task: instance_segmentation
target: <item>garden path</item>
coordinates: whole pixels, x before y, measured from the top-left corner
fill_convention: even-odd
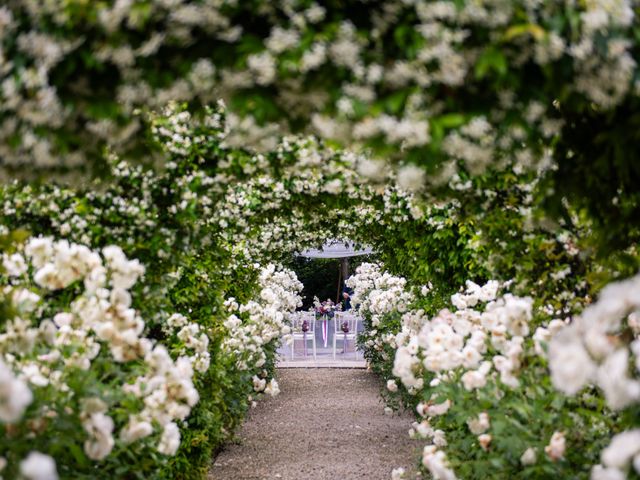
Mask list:
[[[409,413],[384,415],[384,406],[379,395],[380,383],[374,374],[362,369],[280,369],[278,375],[281,392],[276,398],[263,399],[250,413],[238,435],[238,442],[227,446],[216,458],[209,474],[209,480],[264,480],[271,479],[294,480],[312,480],[389,479],[393,468],[402,466],[409,469],[415,461],[419,444],[407,436],[413,419]]]

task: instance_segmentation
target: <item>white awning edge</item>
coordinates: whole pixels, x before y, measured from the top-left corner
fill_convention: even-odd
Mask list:
[[[357,256],[366,255],[373,253],[373,249],[368,246],[363,246],[363,248],[357,250],[353,248],[353,243],[343,241],[339,241],[331,241],[324,244],[321,249],[308,249],[295,255],[310,258],[345,258]]]

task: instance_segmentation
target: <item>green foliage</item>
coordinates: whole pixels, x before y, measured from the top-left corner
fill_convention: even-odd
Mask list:
[[[290,267],[295,271],[298,278],[304,285],[304,289],[302,293],[303,299],[302,310],[308,310],[313,307],[313,298],[315,296],[322,300],[329,299],[335,300],[336,293],[338,288],[338,279],[340,264],[339,259],[309,259],[301,257],[297,257],[291,262]]]
[[[98,180],[84,187],[62,188],[52,184],[38,185],[13,184],[0,189],[0,202],[5,206],[0,225],[8,234],[2,236],[2,251],[10,252],[29,235],[61,237],[97,248],[115,244],[121,245],[127,256],[141,261],[146,267],[145,278],[133,290],[133,305],[145,319],[148,337],[163,343],[175,356],[184,346],[182,341],[165,333],[162,328],[170,311],[181,313],[205,329],[209,338],[210,369],[195,378],[200,400],[181,429],[182,442],[176,456],[169,458],[148,447],[127,446],[118,440],[112,454],[104,462],[96,463],[87,458],[81,446],[86,435],[82,428],[71,421],[63,431],[59,429],[65,421],[55,422],[56,431],[44,431],[42,437],[52,439],[43,450],[55,456],[61,478],[93,478],[97,467],[103,475],[119,478],[205,478],[213,451],[219,449],[241,422],[255,393],[251,381],[253,375],[273,376],[277,339],[264,347],[267,357],[266,365],[240,370],[235,357],[220,347],[229,334],[223,323],[229,315],[223,303],[229,296],[246,303],[257,294],[257,274],[255,266],[234,258],[215,224],[207,224],[209,205],[220,199],[210,185],[217,161],[226,155],[216,136],[219,130],[210,122],[208,127],[196,126],[192,133],[206,140],[175,156],[173,165],[162,172],[154,172],[113,160],[111,164],[110,179],[105,182]],[[108,363],[91,378],[80,370],[70,385],[82,395],[88,385],[100,385],[108,393],[110,384],[117,385],[123,379],[113,376]],[[73,287],[48,295],[44,315],[51,315],[68,305],[78,292]],[[9,460],[13,468],[29,451],[12,448]],[[126,404],[113,416],[117,426],[126,423],[128,412]],[[21,425],[5,438],[24,438],[30,426]],[[51,405],[53,411],[62,413],[67,406],[77,411],[78,405]],[[157,117],[158,126],[168,126],[164,117]],[[45,404],[49,392],[38,389]],[[9,305],[2,297],[0,304],[4,310]],[[240,160],[244,153],[237,151],[232,153]]]
[[[317,3],[280,1],[213,2],[133,0],[123,12],[112,2],[67,1],[62,4],[11,2],[4,6],[0,46],[4,64],[0,119],[2,130],[0,164],[12,176],[36,177],[43,172],[75,173],[88,169],[102,176],[108,169],[105,147],[147,166],[165,163],[156,146],[146,141],[155,121],[145,113],[171,100],[186,101],[194,111],[207,114],[206,105],[222,95],[234,113],[235,145],[272,145],[279,134],[313,131],[340,145],[363,147],[389,163],[418,164],[436,179],[423,186],[439,200],[456,197],[458,190],[447,183],[454,175],[437,176],[449,169],[464,178],[496,170],[541,172],[547,179],[537,194],[549,215],[563,219],[566,201],[573,211],[586,211],[598,233],[597,244],[603,251],[627,248],[638,240],[638,168],[634,156],[638,140],[637,41],[640,36],[632,5],[625,2],[610,10],[592,2],[479,2],[334,1]],[[487,123],[490,130],[470,136],[468,127],[477,119]],[[474,147],[490,154],[479,164],[474,159]],[[447,148],[463,137],[470,148]],[[588,19],[600,18],[603,23],[594,29]],[[320,117],[327,119],[325,127],[317,126]],[[553,168],[545,168],[551,154]]]
[[[336,293],[338,293],[338,282],[340,267],[340,259],[313,259],[301,257],[295,257],[285,265],[296,273],[297,278],[301,281],[304,286],[302,293],[303,301],[302,309],[307,310],[313,307],[313,297],[317,297],[322,301],[326,299],[330,299],[335,302]],[[352,273],[361,263],[371,261],[376,255],[367,255],[365,256],[349,258],[349,269]],[[340,285],[343,285],[344,280],[343,278]],[[340,295],[340,301],[343,299]]]

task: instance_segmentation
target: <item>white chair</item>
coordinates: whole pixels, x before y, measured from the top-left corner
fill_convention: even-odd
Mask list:
[[[307,351],[307,343],[312,342],[313,355],[314,361],[316,358],[316,345],[315,332],[316,318],[314,312],[296,312],[292,317],[292,335],[293,341],[291,345],[291,359],[294,360],[295,341],[299,340],[303,341],[305,358]],[[307,322],[308,330],[304,333],[302,329],[305,321]]]
[[[333,353],[333,358],[336,359],[336,353],[337,341],[343,341],[343,353],[345,353],[349,342],[352,342],[354,349],[355,358],[357,359],[358,355],[356,342],[358,331],[358,317],[352,313],[344,312],[336,312],[334,319]]]

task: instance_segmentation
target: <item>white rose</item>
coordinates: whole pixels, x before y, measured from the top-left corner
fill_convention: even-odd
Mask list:
[[[267,385],[264,390],[265,393],[272,396],[273,397],[277,396],[280,392],[279,386],[277,381],[275,379],[271,379],[271,380]]]
[[[180,443],[180,433],[178,427],[175,423],[171,422],[164,426],[165,427],[158,446],[157,449],[160,453],[167,455],[174,455],[179,447]]]
[[[0,359],[0,420],[9,423],[14,422],[20,419],[28,405],[33,401],[33,395],[26,383],[14,376],[12,371]]]
[[[536,451],[534,448],[530,447],[529,448],[525,450],[525,451],[520,458],[520,461],[522,465],[527,466],[532,465],[536,463],[537,457]]]
[[[397,175],[397,181],[399,186],[403,189],[412,192],[421,190],[425,186],[426,180],[426,174],[424,169],[416,165],[409,164],[400,168]]]
[[[590,381],[595,377],[596,370],[596,366],[578,338],[573,337],[574,332],[570,332],[567,328],[550,342],[549,351],[549,361],[553,385],[559,390],[568,395],[574,395],[578,392]]]
[[[626,467],[634,456],[640,452],[640,429],[626,431],[614,436],[608,447],[603,450],[601,454],[602,463],[607,467],[613,467],[622,469]]]
[[[490,423],[489,416],[485,411],[479,414],[478,418],[472,419],[467,421],[467,424],[471,432],[475,435],[479,435],[486,432],[490,427]]]
[[[492,440],[492,436],[489,434],[482,434],[478,436],[478,440],[482,449],[488,452],[490,444]]]
[[[557,461],[563,458],[566,448],[566,440],[563,432],[554,432],[551,438],[549,444],[545,448],[545,452],[549,457],[553,461]]]
[[[153,427],[149,422],[145,421],[138,421],[134,419],[131,419],[126,427],[121,430],[120,434],[120,438],[127,444],[132,443],[140,439],[147,437],[153,433]]]
[[[592,469],[590,479],[593,480],[625,480],[627,477],[624,472],[616,468],[606,468],[600,465],[597,465]]]
[[[443,447],[447,446],[447,442],[446,440],[444,431],[440,430],[435,430],[433,433],[432,441],[435,446],[439,447]]]
[[[479,370],[472,370],[464,373],[461,378],[464,388],[468,391],[478,388],[483,388],[486,384],[486,374]]]
[[[27,480],[57,480],[58,478],[55,461],[49,456],[33,450],[20,464],[20,472]]]
[[[22,275],[27,272],[27,265],[22,255],[18,253],[15,253],[11,255],[3,254],[3,266],[9,276],[13,276],[17,277]]]

